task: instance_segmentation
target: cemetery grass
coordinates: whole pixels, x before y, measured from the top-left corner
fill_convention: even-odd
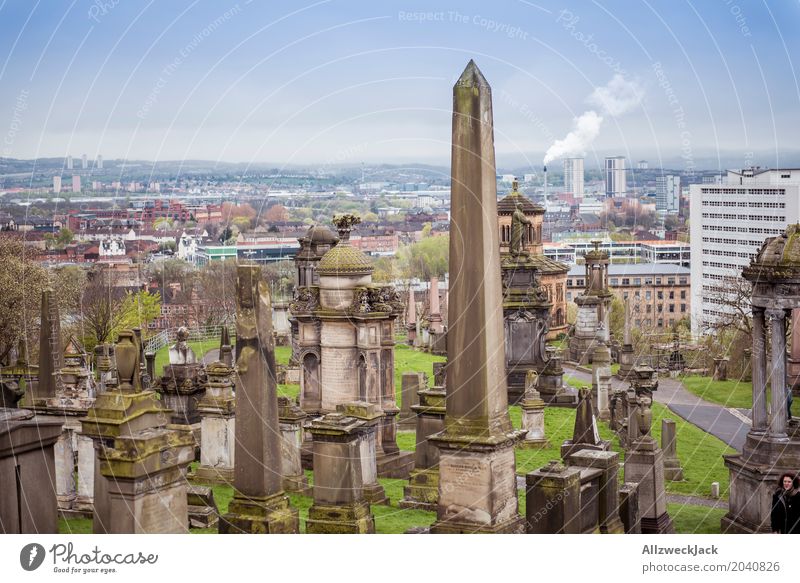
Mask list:
[[[747,381],[732,380],[722,381],[716,381],[711,377],[691,375],[679,378],[688,391],[705,400],[725,407],[732,408],[750,409],[752,405],[752,383]]]
[[[206,352],[219,348],[219,338],[200,341],[193,341],[187,342],[195,353],[198,361],[201,361]],[[169,364],[169,345],[163,347],[156,352],[155,365],[156,375],[161,376],[164,367]]]
[[[726,513],[725,509],[710,508],[702,506],[677,504],[678,503],[669,503],[666,507],[675,527],[676,533],[681,534],[721,534],[721,519]]]

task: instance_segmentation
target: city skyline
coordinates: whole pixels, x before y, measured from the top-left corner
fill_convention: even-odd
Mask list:
[[[163,160],[195,159],[278,164],[448,163],[452,72],[474,57],[493,87],[498,163],[539,168],[548,148],[593,121],[583,151],[567,152],[567,156],[585,156],[587,168],[601,167],[604,156],[621,155],[632,162],[645,157],[654,165],[686,170],[761,165],[775,167],[797,164],[798,156],[790,131],[800,124],[800,91],[791,55],[798,53],[798,38],[783,33],[800,15],[798,5],[740,6],[732,2],[701,6],[663,4],[583,3],[567,8],[551,3],[518,2],[493,10],[476,3],[412,2],[375,6],[357,2],[278,3],[268,7],[246,2],[223,6],[188,1],[155,8],[152,3],[82,2],[54,11],[12,0],[0,6],[0,78],[6,90],[0,98],[0,156],[18,158],[56,157],[86,152],[89,158]],[[608,101],[609,91],[633,87],[637,98],[621,109]]]

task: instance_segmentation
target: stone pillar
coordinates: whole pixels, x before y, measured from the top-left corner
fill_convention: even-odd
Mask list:
[[[156,353],[152,351],[146,351],[145,354],[146,366],[147,374],[149,378],[152,385],[155,385],[156,381],[156,376],[155,363]]]
[[[220,533],[250,533],[279,534],[298,533],[299,526],[297,510],[291,507],[282,487],[280,439],[278,417],[276,371],[271,304],[267,286],[261,279],[260,266],[248,264],[237,266],[237,301],[236,324],[237,328],[236,367],[239,376],[236,392],[236,408],[234,486],[234,496],[227,513],[219,521]]]
[[[71,509],[76,497],[76,491],[74,471],[75,461],[75,453],[73,449],[73,431],[66,426],[54,446],[55,462],[55,477],[58,506],[60,510],[67,510]],[[64,419],[69,423],[70,419]]]
[[[435,533],[519,533],[525,526],[518,513],[514,445],[525,433],[514,431],[508,412],[503,319],[499,235],[496,227],[497,203],[491,89],[474,62],[470,61],[453,89],[451,218],[449,312],[447,338],[448,355],[445,430],[431,438],[440,450],[440,479],[437,519],[430,529]]]
[[[767,373],[766,368],[767,356],[765,332],[765,309],[753,307],[753,331],[752,366],[752,390],[753,394],[752,423],[751,433],[762,435],[766,431],[767,419],[766,389],[767,385]]]
[[[800,309],[794,309],[792,312],[792,342],[787,365],[789,382],[790,386],[794,389],[800,389]]]
[[[398,424],[401,429],[413,429],[416,425],[416,418],[411,408],[419,403],[418,391],[426,389],[427,383],[427,378],[424,372],[403,372],[401,379],[401,410]]]
[[[536,387],[538,380],[538,376],[535,371],[527,371],[525,382],[525,392],[520,403],[522,411],[522,428],[527,431],[525,437],[518,445],[518,447],[525,448],[549,448],[549,442],[545,434],[545,426],[544,413],[545,405]]]
[[[434,276],[430,279],[429,300],[429,319],[430,326],[429,330],[434,339],[443,332],[442,317],[440,311],[440,307],[438,285],[438,277]]]
[[[302,467],[301,453],[303,441],[303,422],[308,416],[303,410],[287,397],[278,397],[278,416],[281,435],[281,448],[283,487],[285,491],[310,496],[312,491],[308,483],[308,479]]]
[[[684,478],[680,461],[677,455],[676,448],[676,425],[674,420],[670,419],[662,419],[661,436],[661,446],[664,453],[664,467],[665,479],[671,481],[682,481]]]
[[[80,433],[76,435],[77,441],[77,453],[78,457],[77,468],[77,495],[74,506],[76,510],[89,512],[94,510],[95,458],[95,453],[93,439]]]
[[[611,360],[611,356],[610,351],[606,343],[598,339],[593,352],[592,367],[592,390],[596,398],[598,417],[600,420],[607,421],[610,419],[609,401],[611,388],[611,372],[610,368]]]
[[[360,420],[364,422],[358,437],[360,458],[360,465],[362,473],[362,488],[364,499],[370,504],[390,504],[383,487],[378,481],[377,456],[377,437],[376,433],[380,430],[383,414],[376,405],[362,401],[358,402],[348,403],[337,406],[337,412],[345,416]]]
[[[195,478],[200,481],[213,484],[232,484],[234,475],[235,435],[235,398],[233,392],[233,369],[219,361],[207,365],[205,393],[196,409],[201,417],[201,450],[200,463],[195,473]]]
[[[713,380],[719,381],[723,381],[727,380],[727,368],[729,359],[725,357],[718,358],[714,358],[714,367]]]
[[[526,533],[531,534],[581,534],[580,499],[580,469],[566,467],[557,461],[552,461],[546,466],[526,474]]]
[[[581,450],[572,454],[569,459],[569,465],[585,468],[594,468],[601,471],[598,490],[599,502],[598,524],[600,532],[604,534],[621,534],[625,531],[619,515],[618,473],[619,469],[619,456],[618,452],[604,451]]]
[[[330,413],[311,422],[309,429],[313,437],[314,459],[314,502],[310,509],[305,531],[310,534],[362,534],[375,532],[374,519],[363,493],[361,458],[360,435],[364,430],[365,422],[339,413]]]
[[[404,497],[399,503],[400,508],[419,508],[432,511],[437,509],[439,480],[439,449],[428,439],[433,435],[443,431],[446,410],[445,405],[446,394],[442,387],[419,391],[419,404],[413,407],[417,425],[416,432],[415,467],[409,477],[409,483],[404,489]]]
[[[416,346],[417,324],[416,304],[414,291],[410,282],[407,297],[406,319],[407,343],[411,346]]]
[[[771,334],[771,359],[772,363],[770,380],[771,394],[771,402],[769,420],[769,433],[771,438],[781,440],[787,439],[787,403],[786,380],[786,359],[785,311],[781,309],[771,309],[766,311],[770,322]]]

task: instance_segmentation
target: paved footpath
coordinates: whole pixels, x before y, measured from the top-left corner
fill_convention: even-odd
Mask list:
[[[659,386],[654,395],[655,401],[665,405],[677,415],[708,433],[716,437],[737,451],[741,450],[750,427],[750,410],[726,408],[716,404],[705,401],[687,390],[679,380],[667,377],[659,377]],[[591,374],[564,364],[565,371],[572,377],[583,382],[591,383]],[[612,376],[612,387],[617,388],[627,388],[630,384]]]

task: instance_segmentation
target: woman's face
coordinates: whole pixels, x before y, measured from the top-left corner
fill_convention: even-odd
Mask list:
[[[792,487],[793,481],[791,477],[785,476],[782,481],[783,489],[786,490],[790,490]]]

